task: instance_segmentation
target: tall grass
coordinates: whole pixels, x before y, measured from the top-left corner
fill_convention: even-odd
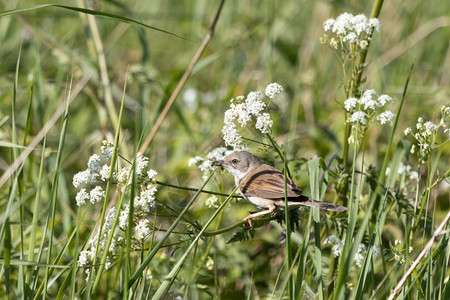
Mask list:
[[[373,299],[449,299],[449,133],[449,114],[440,108],[448,103],[450,18],[445,14],[450,8],[446,0],[429,5],[421,1],[350,1],[346,2],[286,1],[223,1],[166,1],[102,2],[65,1],[55,6],[38,1],[20,2],[0,1],[0,225],[0,299],[70,298],[185,299],[267,299],[359,299],[366,297]],[[263,88],[274,80],[284,87],[284,93],[269,103],[267,109],[274,122],[267,136],[250,127],[240,131],[251,151],[292,178],[313,199],[347,206],[350,212],[337,214],[306,208],[255,219],[251,229],[241,220],[256,208],[236,194],[231,174],[217,170],[200,171],[187,162],[222,145],[221,129],[230,98]],[[382,30],[369,37],[366,49],[334,50],[320,43],[324,21],[345,12],[379,18]],[[99,153],[104,139],[110,142],[111,157],[103,185],[101,201],[78,206],[74,175],[85,170],[92,154]],[[344,108],[346,98],[360,98],[368,88],[393,97],[392,111],[396,114],[391,127],[350,121],[353,114]],[[152,207],[139,207],[140,199],[153,187],[158,188]],[[138,152],[149,158],[147,168],[157,170],[156,180],[145,172]],[[439,127],[427,137],[413,135],[425,131],[429,120]],[[81,261],[88,250],[95,254],[85,264]],[[126,177],[119,179],[119,173],[127,169]]]

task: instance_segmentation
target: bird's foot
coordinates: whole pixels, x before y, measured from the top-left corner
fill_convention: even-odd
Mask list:
[[[253,225],[252,220],[253,220],[252,216],[249,216],[243,219],[243,220],[247,222],[247,224],[244,224],[244,226],[250,228],[248,229],[253,229]]]

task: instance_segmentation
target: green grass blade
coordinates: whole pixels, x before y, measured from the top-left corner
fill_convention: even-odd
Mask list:
[[[315,242],[314,243],[314,263],[316,270],[316,276],[318,299],[324,299],[323,290],[322,264],[321,251],[321,242],[320,233],[321,229],[320,220],[319,207],[312,207],[313,221]],[[321,163],[320,165],[321,158],[318,157],[308,161],[308,168],[310,176],[310,187],[311,195],[312,199],[321,199],[321,191],[320,172]]]
[[[54,235],[55,235],[56,209],[57,203],[58,186],[58,181],[63,150],[64,150],[65,139],[67,128],[69,104],[70,95],[72,88],[72,79],[68,89],[68,95],[66,103],[65,102],[66,107],[64,115],[62,121],[62,125],[56,159],[55,164],[50,203],[51,210],[47,220],[50,222],[50,227],[48,239],[48,249],[46,263],[50,264],[52,255]],[[50,273],[49,268],[47,266],[45,274],[43,297],[46,298],[49,279]]]
[[[231,198],[229,195],[219,207],[213,214],[200,231],[192,241],[191,243],[185,251],[183,256],[179,259],[168,275],[166,275],[164,280],[152,298],[152,300],[158,300],[163,298],[169,290],[181,268],[188,257],[191,251],[197,243],[201,236],[223,208],[227,205]],[[234,194],[238,187],[235,187],[231,194]]]
[[[31,7],[21,8],[0,12],[0,18],[5,16],[17,14],[46,8],[53,7],[82,13],[96,16],[121,22],[153,30],[173,36],[185,40],[189,39],[182,37],[178,35],[153,26],[148,25],[144,23],[129,18],[114,14],[99,11],[83,8],[63,5],[53,4],[44,4],[42,5],[33,6]]]
[[[212,177],[215,172],[212,172],[204,182],[197,192],[192,198],[168,229],[164,235],[158,242],[150,252],[133,275],[129,281],[128,286],[131,287],[135,284],[137,280],[141,277],[143,272],[155,255],[161,248],[163,244],[167,239],[178,224],[195,201],[196,201],[203,189]]]

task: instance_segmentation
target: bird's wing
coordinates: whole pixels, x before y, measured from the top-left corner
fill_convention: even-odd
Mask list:
[[[242,193],[248,197],[258,197],[266,199],[284,199],[285,189],[285,175],[278,170],[268,165],[263,165],[249,174],[245,179],[245,183],[241,184],[240,189]],[[307,197],[303,196],[301,191],[290,178],[287,178],[287,197],[295,201],[295,198],[303,198],[299,201],[305,201]]]

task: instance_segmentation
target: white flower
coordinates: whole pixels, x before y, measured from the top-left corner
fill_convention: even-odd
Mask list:
[[[217,147],[209,152],[206,156],[209,165],[211,165],[212,161],[222,160],[225,157],[234,152],[234,151],[228,149],[224,147]]]
[[[408,165],[404,165],[401,161],[397,172],[398,174],[402,174],[410,171],[411,170],[411,166]]]
[[[365,112],[361,111],[357,111],[352,114],[350,120],[349,118],[349,122],[354,123],[358,123],[358,122],[364,125],[366,124],[366,120],[367,114]]]
[[[226,146],[231,146],[235,150],[243,150],[247,148],[243,143],[243,139],[239,132],[239,128],[246,127],[250,121],[255,120],[255,128],[266,134],[273,123],[268,113],[263,113],[267,106],[267,104],[263,101],[264,95],[261,91],[253,91],[248,94],[246,98],[242,96],[236,97],[236,100],[232,99],[229,101],[231,102],[230,107],[224,114],[224,125],[222,129],[223,138]],[[278,83],[271,83],[266,87],[265,92],[266,96],[272,99],[284,89]]]
[[[343,13],[336,18],[336,20],[333,25],[332,31],[335,33],[339,35],[344,35],[346,34],[348,30],[350,30],[352,25],[351,22],[353,15],[348,13]]]
[[[365,98],[369,98],[372,99],[374,97],[378,97],[378,95],[376,91],[372,89],[368,89],[370,90],[366,90],[363,94],[364,99]]]
[[[242,144],[242,137],[241,137],[235,124],[233,123],[228,123],[230,124],[225,124],[222,130],[223,137],[224,141],[227,146],[231,146],[235,149],[239,149],[239,148]]]
[[[200,156],[196,156],[191,158],[190,158],[188,162],[188,166],[191,167],[193,165],[198,165],[200,161],[201,163],[205,159]]]
[[[101,148],[102,154],[102,155],[106,161],[109,161],[111,158],[113,154],[113,151],[114,149],[112,144],[105,140],[101,143],[103,144]]]
[[[197,100],[198,94],[197,90],[196,90],[192,88],[189,88],[185,90],[182,96],[183,101],[186,105],[188,109],[193,110],[195,110],[197,107]]]
[[[325,32],[329,31],[333,26],[335,22],[335,20],[333,19],[329,19],[325,21],[323,25],[324,29]]]
[[[128,167],[125,167],[120,169],[117,175],[117,181],[124,184],[128,181],[131,180],[131,177],[129,176],[130,170]]]
[[[381,113],[378,117],[381,124],[385,124],[389,123],[392,126],[395,116],[396,115],[389,110],[384,111],[386,112]]]
[[[344,101],[344,105],[345,109],[349,112],[354,108],[355,108],[358,103],[358,99],[357,99],[353,97],[352,98],[348,98],[348,99]]]
[[[367,246],[363,244],[360,244],[354,258],[355,264],[359,267],[361,267],[363,262],[365,258],[365,254],[367,251]]]
[[[341,255],[343,250],[343,243],[339,243],[335,245],[332,248],[332,252],[335,258],[336,257],[337,257]]]
[[[90,196],[89,195],[86,191],[87,190],[83,188],[78,192],[76,196],[76,200],[77,206],[80,206],[86,204],[86,203],[89,199]]]
[[[377,97],[377,95],[376,91],[372,90],[369,90],[365,91],[359,102],[361,104],[359,105],[364,105],[364,110],[371,109],[369,110],[373,110],[378,106],[377,101],[374,100],[374,97]]]
[[[412,132],[411,128],[409,127],[405,129],[404,134],[405,135],[411,134]]]
[[[125,205],[121,212],[119,216],[119,226],[122,230],[126,230],[128,227],[128,223],[129,209],[129,205]]]
[[[389,96],[385,94],[384,94],[378,97],[378,104],[376,104],[380,107],[384,106],[385,104],[389,102],[393,102],[393,101],[392,97]]]
[[[418,181],[419,180],[419,176],[418,172],[414,171],[411,171],[409,174],[409,179],[412,180]]]
[[[352,45],[359,46],[360,49],[366,49],[368,45],[370,37],[375,29],[375,30],[379,31],[381,24],[377,19],[369,19],[363,14],[361,14],[354,16],[348,13],[343,13],[336,18],[336,20],[332,19],[326,20],[323,24],[325,34],[321,38],[321,44],[327,44],[332,48],[337,50],[342,41],[343,43],[348,42]],[[335,36],[328,37],[331,31]]]
[[[433,123],[429,121],[428,121],[424,123],[424,127],[425,129],[424,133],[426,136],[430,136],[435,133],[438,129],[438,127]]]
[[[146,219],[141,219],[138,224],[135,228],[136,234],[139,239],[143,239],[151,233],[149,225],[150,225],[150,221]]]
[[[255,127],[263,133],[268,133],[268,129],[272,127],[273,123],[273,122],[270,117],[270,114],[266,113],[262,113],[264,114],[258,116],[257,119],[257,121]]]
[[[245,117],[249,120],[251,119],[251,115],[257,116],[266,106],[266,105],[263,101],[259,100],[251,100],[248,98],[247,98],[245,103],[246,107],[241,109],[242,114],[243,114],[247,115]]]
[[[143,170],[148,167],[148,157],[143,156],[140,152],[138,152],[136,158],[136,173],[137,175],[141,175],[143,174]]]
[[[218,208],[219,206],[219,200],[217,196],[215,195],[214,195],[210,197],[205,201],[205,205],[209,208]]]
[[[149,180],[155,179],[153,178],[158,174],[157,171],[156,171],[152,169],[151,169],[147,172],[147,176]]]
[[[354,16],[351,20],[351,22],[357,35],[359,35],[369,29],[370,27],[368,23],[368,19],[364,14],[360,14],[356,16]]]
[[[88,167],[89,171],[93,173],[98,172],[99,172],[101,168],[100,157],[99,155],[95,154],[93,154],[89,159],[88,163]]]
[[[240,103],[236,105],[233,105],[233,112],[234,120],[237,120],[241,127],[242,127],[246,126],[247,122],[251,120],[251,116],[249,114],[246,109],[246,104],[244,103]]]
[[[202,172],[205,173],[202,175],[208,175],[208,172],[212,171],[214,169],[212,165],[213,160],[214,161],[221,160],[226,156],[234,152],[224,147],[217,147],[209,152],[206,156],[206,158],[199,156],[194,157],[189,160],[189,165],[191,166],[193,164],[197,165]]]
[[[107,256],[105,263],[105,270],[108,270],[111,266],[111,262],[109,256]]]
[[[381,253],[381,251],[380,247],[379,247],[375,245],[372,247],[373,252],[376,257],[379,257]]]
[[[338,257],[342,253],[344,244],[343,245],[343,241],[338,238],[337,236],[332,235],[330,236],[329,236],[325,239],[324,244],[333,244],[332,251],[334,257]]]
[[[73,184],[75,188],[77,188],[82,184],[84,183],[85,184],[95,183],[96,179],[96,177],[99,175],[96,173],[92,173],[88,168],[87,170],[80,172],[74,175],[73,180]]]
[[[155,193],[157,192],[157,188],[156,187],[151,185],[147,185],[146,188],[141,190],[140,195],[140,196],[135,198],[135,206],[145,212],[149,212],[152,207],[153,209],[156,205],[155,200]]]
[[[397,240],[397,238],[394,243],[395,246],[400,245],[402,243],[401,240]]]
[[[283,90],[282,86],[277,83],[271,83],[266,87],[265,91],[265,95],[272,99],[276,97],[275,96],[282,92]]]
[[[342,40],[343,42],[347,42],[347,41],[353,44],[357,44],[359,42],[358,35],[356,33],[352,32],[351,32],[345,36],[344,37]]]
[[[101,169],[99,173],[102,181],[105,181],[109,179],[110,170],[110,166],[108,164],[104,164]]]
[[[369,21],[370,26],[375,29],[375,30],[379,32],[381,27],[381,24],[377,18],[371,18]]]
[[[357,267],[361,268],[363,262],[365,257],[364,255],[358,252],[357,252],[354,257],[354,260]]]
[[[92,259],[92,253],[90,251],[84,250],[80,252],[77,264],[78,264],[79,268],[80,267],[86,266]]]
[[[262,92],[257,91],[253,91],[248,94],[246,99],[246,103],[249,102],[251,102],[249,103],[261,101],[263,100],[263,96]]]
[[[90,191],[90,202],[93,204],[97,202],[100,202],[105,196],[105,192],[100,186],[96,186],[95,188]]]
[[[112,207],[108,212],[107,217],[106,215],[103,229],[104,233],[108,231],[112,228],[112,225],[114,221],[117,210],[116,207]]]

